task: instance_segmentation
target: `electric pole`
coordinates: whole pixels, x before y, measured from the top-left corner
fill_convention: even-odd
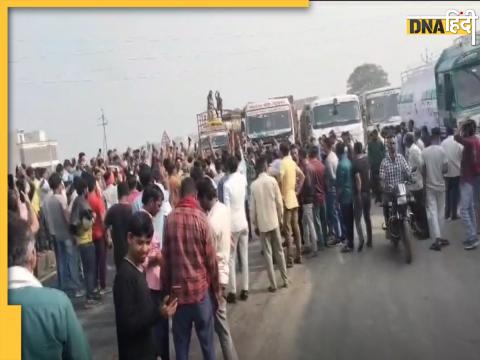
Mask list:
[[[108,149],[107,140],[106,127],[108,124],[108,122],[104,115],[103,109],[101,109],[101,117],[99,118],[101,121],[102,122],[98,125],[103,127],[103,152],[104,152],[103,156],[105,157],[107,153]]]

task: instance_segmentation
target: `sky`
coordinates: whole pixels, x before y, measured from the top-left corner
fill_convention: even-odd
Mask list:
[[[406,17],[414,15],[444,15],[453,5],[447,2],[419,2],[315,2],[305,9],[11,9],[9,16],[9,128],[27,131],[44,130],[49,138],[58,141],[60,159],[75,157],[81,150],[93,157],[104,142],[100,118],[102,108],[108,122],[107,131],[108,147],[124,151],[128,146],[135,147],[147,142],[160,142],[164,130],[172,137],[196,133],[196,114],[206,110],[206,98],[209,90],[220,90],[225,108],[240,108],[250,101],[261,101],[274,96],[292,95],[296,98],[345,94],[347,78],[355,67],[364,63],[376,63],[384,68],[392,85],[400,85],[401,71],[422,64],[422,56],[427,51],[435,56],[452,44],[455,36],[412,36],[406,34]],[[480,2],[455,3],[455,9],[473,9],[480,15]]]

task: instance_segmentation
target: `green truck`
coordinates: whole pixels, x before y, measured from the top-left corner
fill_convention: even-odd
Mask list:
[[[440,121],[445,126],[454,128],[463,121],[469,118],[475,120],[478,127],[480,120],[480,32],[476,32],[476,45],[472,45],[472,35],[466,35],[455,40],[453,45],[443,51],[435,66],[435,76],[437,99],[437,103]]]

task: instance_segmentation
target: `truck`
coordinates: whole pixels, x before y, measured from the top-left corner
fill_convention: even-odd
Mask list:
[[[454,128],[464,120],[471,117],[480,126],[480,32],[476,32],[476,45],[472,46],[471,35],[466,35],[455,39],[453,45],[446,49],[444,49],[435,65],[436,100],[438,108],[439,116],[445,126]]]
[[[359,97],[355,95],[349,94],[347,95],[341,95],[324,98],[318,97],[309,104],[305,105],[305,109],[302,114],[300,128],[305,142],[311,137],[318,139],[324,135],[328,136],[332,129],[338,137],[343,132],[348,132],[352,135],[353,140],[365,144],[366,140],[361,113]]]
[[[398,102],[398,109],[401,117],[401,121],[407,123],[413,119],[415,128],[420,128],[426,125],[429,130],[433,128],[442,126],[439,120],[436,96],[436,90],[435,77],[434,62],[430,62],[405,71],[401,75],[401,89]]]
[[[271,98],[264,101],[247,103],[245,110],[245,130],[248,141],[261,141],[268,146],[273,144],[274,140],[279,141],[289,140],[292,143],[298,139],[298,120],[297,113],[294,106],[293,96],[286,96]]]
[[[393,87],[385,87],[379,88],[365,92],[361,97],[362,111],[364,115],[365,126],[368,131],[375,129],[380,130],[385,126],[395,126],[400,124],[402,120],[401,116],[399,115],[398,102],[401,89],[400,87]]]
[[[224,150],[229,148],[229,132],[225,123],[219,118],[215,118],[212,120],[208,120],[208,111],[197,114],[197,121],[199,142],[199,146],[200,150],[206,152],[210,151],[210,140],[211,138],[212,146],[213,150]]]

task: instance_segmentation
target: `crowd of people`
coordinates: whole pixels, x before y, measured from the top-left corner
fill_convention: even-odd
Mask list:
[[[445,219],[457,220],[459,201],[466,232],[464,247],[468,250],[478,247],[477,228],[479,215],[480,169],[480,144],[474,120],[466,120],[455,134],[450,128],[442,142],[440,128],[416,130],[413,121],[393,129],[372,130],[365,148],[347,132],[338,135],[333,132],[302,146],[283,142],[267,146],[262,143],[246,145],[236,136],[229,150],[202,152],[182,144],[159,149],[152,147],[119,154],[114,150],[99,154],[88,162],[84,152],[76,159],[66,160],[51,173],[44,169],[19,166],[15,174],[9,175],[9,255],[8,259],[10,303],[23,305],[23,352],[34,359],[60,359],[68,353],[79,359],[91,358],[90,351],[68,297],[85,299],[86,308],[96,307],[113,290],[119,359],[169,359],[169,317],[172,319],[176,359],[188,359],[192,325],[196,330],[204,358],[215,359],[214,334],[218,336],[224,359],[238,359],[228,322],[226,303],[249,300],[249,241],[260,238],[268,277],[268,291],[275,293],[279,288],[274,266],[280,271],[281,288],[289,288],[288,269],[330,248],[339,246],[344,254],[358,250],[373,247],[371,213],[372,198],[384,208],[385,226],[388,222],[388,203],[393,187],[406,180],[415,202],[412,208],[418,238],[432,238],[431,249],[439,251],[449,243],[444,234]],[[56,254],[58,290],[43,288],[35,276],[36,252],[52,248]],[[112,250],[116,272],[113,289],[106,285],[107,252]],[[52,346],[36,346],[44,341]],[[237,282],[237,267],[241,276]]]

